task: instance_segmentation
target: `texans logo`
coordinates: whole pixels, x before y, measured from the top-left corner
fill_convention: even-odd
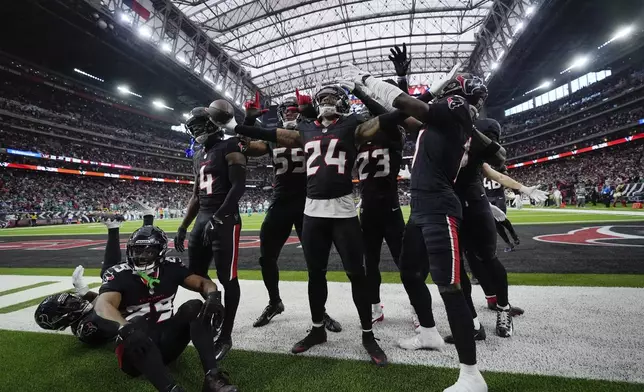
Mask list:
[[[644,226],[599,226],[595,227],[587,227],[570,231],[562,234],[554,234],[542,235],[534,237],[535,240],[543,242],[575,245],[625,247],[644,247],[644,236],[617,232],[614,229],[618,227],[634,229],[640,228],[639,232],[643,232],[642,229]],[[623,243],[624,240],[628,240],[630,243]],[[616,242],[618,240],[623,242]],[[634,241],[638,243],[632,243]]]
[[[458,107],[463,106],[465,102],[463,98],[456,96],[452,96],[454,97],[448,97],[447,100],[448,107],[450,110],[454,110]]]

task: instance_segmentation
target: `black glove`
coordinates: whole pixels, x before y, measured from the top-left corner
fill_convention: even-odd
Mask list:
[[[218,229],[223,223],[221,219],[214,214],[213,214],[209,221],[206,225],[204,229],[203,236],[203,246],[210,246],[214,239],[216,235]]]
[[[152,342],[149,337],[147,320],[142,316],[137,316],[128,323],[119,328],[117,336],[117,344],[124,344],[127,350],[138,355],[144,355]]]
[[[213,336],[217,336],[221,329],[224,319],[225,309],[221,301],[221,292],[216,291],[208,294],[205,302],[203,305],[198,317],[204,324],[212,328]]]
[[[411,61],[411,56],[407,57],[406,45],[407,44],[403,43],[402,52],[398,46],[394,46],[394,48],[390,49],[392,55],[389,56],[390,61],[394,64],[395,69],[398,76],[406,76],[409,70],[410,65]]]
[[[186,238],[187,233],[187,229],[183,227],[178,227],[176,235],[174,239],[174,247],[176,251],[180,252],[184,252],[185,250],[184,242]]]

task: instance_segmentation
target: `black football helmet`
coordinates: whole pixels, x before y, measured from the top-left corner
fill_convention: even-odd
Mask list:
[[[136,272],[150,272],[157,268],[159,264],[163,261],[168,250],[168,241],[166,233],[157,226],[143,226],[134,232],[129,239],[126,246],[126,261]]]
[[[475,126],[477,130],[478,130],[486,136],[491,140],[498,143],[500,138],[501,128],[500,124],[496,120],[489,118],[479,119],[475,122]]]
[[[210,138],[219,139],[223,138],[224,134],[223,130],[222,130],[210,120],[210,115],[205,107],[198,107],[191,110],[190,116],[186,122],[186,126],[190,135],[195,139],[197,143],[204,145]]]
[[[71,325],[77,322],[92,309],[91,303],[74,294],[66,293],[59,293],[47,297],[40,303],[35,312],[34,317],[36,322],[41,328],[49,330],[64,330]]]
[[[344,89],[337,85],[329,85],[320,89],[315,95],[313,102],[314,106],[316,109],[319,117],[332,113],[338,115],[345,115],[350,113],[351,103],[348,95]]]
[[[457,95],[466,99],[470,105],[472,105],[480,110],[488,95],[488,91],[487,87],[482,79],[470,73],[458,73],[450,80],[449,80],[439,95],[440,98],[452,95]]]
[[[282,124],[283,127],[287,129],[295,129],[300,116],[297,99],[294,97],[286,97],[283,102],[279,104],[277,110],[278,118]]]

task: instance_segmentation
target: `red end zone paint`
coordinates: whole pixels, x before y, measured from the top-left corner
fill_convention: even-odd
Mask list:
[[[644,239],[644,237],[636,235],[620,233],[613,231],[612,228],[617,226],[598,226],[594,227],[586,227],[570,231],[566,233],[542,235],[533,237],[537,241],[552,243],[575,245],[625,247],[644,247],[644,245],[606,242],[610,240],[639,240]],[[636,226],[622,226],[625,227],[638,227]]]
[[[106,240],[72,239],[56,239],[52,240],[40,240],[26,241],[6,242],[0,243],[0,251],[5,250],[63,250],[90,247],[89,250],[104,250],[105,246]],[[239,248],[258,248],[260,244],[259,236],[241,236],[240,241]],[[292,236],[287,239],[285,245],[296,244],[300,242],[297,236]],[[121,249],[126,249],[126,240],[121,240]],[[174,248],[173,240],[169,240],[168,248]],[[187,249],[188,245],[187,239],[184,244]]]

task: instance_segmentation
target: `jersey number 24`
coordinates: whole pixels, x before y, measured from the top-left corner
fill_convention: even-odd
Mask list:
[[[339,140],[337,139],[331,139],[326,150],[323,161],[326,166],[337,166],[337,172],[342,175],[345,174],[346,160],[346,151],[338,151],[337,156],[335,150]],[[307,160],[307,176],[315,175],[321,165],[314,166],[315,161],[323,154],[321,140],[307,142],[304,149],[308,154],[310,150],[312,150]]]

